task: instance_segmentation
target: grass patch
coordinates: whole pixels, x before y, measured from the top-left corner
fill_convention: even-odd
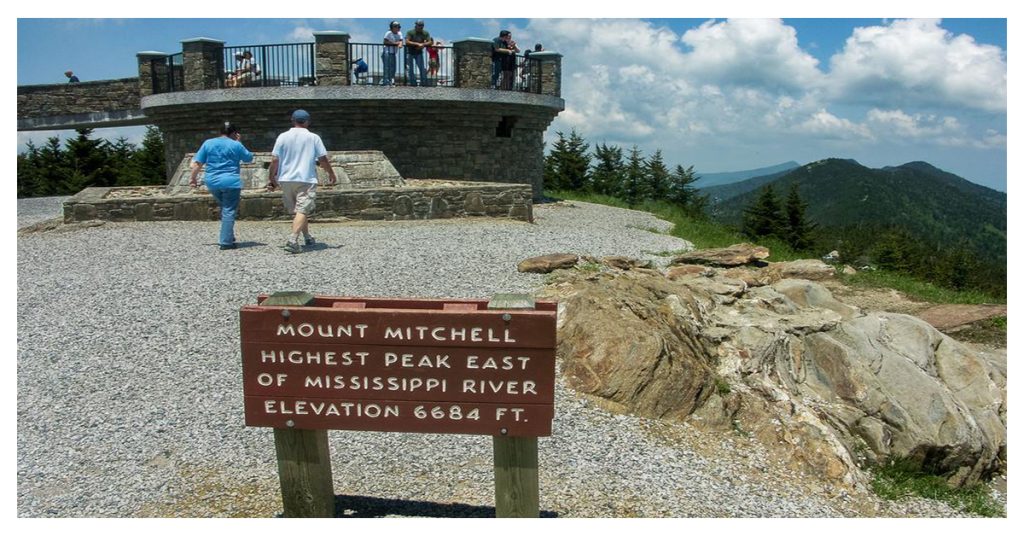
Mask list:
[[[1007,317],[995,317],[974,323],[951,334],[956,340],[976,343],[991,344],[1002,346],[1006,346],[1007,336]]]
[[[663,201],[646,201],[633,207],[621,199],[604,195],[581,192],[560,190],[547,192],[549,196],[562,199],[585,202],[649,212],[661,219],[669,222],[674,225],[668,234],[692,242],[697,249],[718,248],[751,241],[737,231],[721,224],[708,220],[693,218],[677,206]],[[769,248],[771,255],[768,259],[773,262],[786,261],[814,257],[806,252],[796,252],[781,240],[773,239],[761,239],[756,242]]]
[[[852,275],[838,275],[847,285],[872,288],[891,288],[900,291],[914,299],[936,303],[962,304],[1005,303],[1005,299],[999,298],[979,291],[969,290],[960,291],[944,288],[928,282],[920,280],[908,275],[882,270],[862,271]]]
[[[877,467],[873,471],[872,488],[878,496],[891,500],[900,500],[911,496],[915,496],[942,501],[965,512],[985,517],[1005,517],[1005,511],[990,494],[986,487],[980,484],[964,488],[952,488],[942,477],[924,473],[912,462],[905,460],[894,460],[886,465]]]
[[[723,378],[717,377],[715,381],[716,390],[719,395],[723,397],[731,393],[731,388],[729,383]]]
[[[693,218],[677,206],[663,201],[647,201],[635,206],[629,206],[624,200],[604,195],[581,192],[560,190],[548,192],[549,196],[557,198],[649,212],[673,225],[668,234],[692,242],[697,249],[718,248],[752,241],[732,228],[710,220]],[[853,286],[896,289],[914,299],[936,303],[971,304],[992,303],[1005,303],[1005,298],[1000,298],[978,291],[958,291],[944,288],[904,274],[880,270],[876,271],[862,271],[852,275],[836,274],[844,283]],[[770,250],[769,262],[777,262],[817,257],[813,253],[796,251],[783,241],[772,238],[762,238],[756,242]],[[665,252],[665,256],[676,255],[683,253]]]

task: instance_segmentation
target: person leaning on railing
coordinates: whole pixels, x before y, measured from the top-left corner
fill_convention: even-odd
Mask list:
[[[507,30],[501,30],[498,37],[492,40],[491,48],[492,66],[492,77],[491,84],[492,88],[498,88],[498,81],[500,75],[502,78],[500,89],[511,89],[515,70],[516,54],[519,50],[511,37],[511,32]]]
[[[381,57],[383,62],[384,72],[383,80],[381,85],[394,85],[394,79],[397,67],[397,50],[403,45],[403,37],[400,31],[402,27],[398,21],[392,21],[389,25],[389,30],[383,37],[384,50]]]
[[[424,63],[424,57],[423,48],[433,45],[433,40],[430,35],[424,28],[424,20],[416,20],[414,30],[409,31],[405,36],[406,50],[406,60],[407,82],[409,85],[416,86],[417,84],[414,72],[414,65],[419,71],[419,85],[426,85],[427,81],[427,75]]]

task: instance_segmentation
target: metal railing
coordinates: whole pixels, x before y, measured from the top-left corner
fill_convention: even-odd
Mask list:
[[[436,53],[436,60],[433,59],[432,51],[426,48],[418,55],[408,53],[411,49],[407,47],[387,47],[383,44],[359,43],[350,43],[348,52],[351,63],[351,84],[356,85],[422,85],[428,87],[454,87],[454,50],[449,46],[440,46],[432,47]]]
[[[245,87],[294,86],[315,85],[315,43],[298,43],[291,44],[253,45],[224,47],[223,52],[225,71],[221,76],[220,86],[226,88]]]
[[[534,93],[541,93],[541,87],[542,63],[523,55],[516,55],[513,62],[509,64],[501,64],[494,89],[512,91],[518,91]],[[512,66],[511,70],[505,69],[505,65]],[[495,75],[492,70],[492,81]]]
[[[153,94],[180,91],[184,90],[184,77],[183,54],[178,53],[159,58],[155,58],[150,61],[150,68],[152,82]]]

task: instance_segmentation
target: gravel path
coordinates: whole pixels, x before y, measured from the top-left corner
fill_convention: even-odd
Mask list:
[[[452,297],[487,297],[498,292],[533,292],[545,276],[517,273],[515,263],[530,256],[558,252],[667,259],[649,253],[686,248],[686,241],[648,230],[669,227],[648,214],[579,203],[536,206],[536,225],[496,220],[312,224],[322,247],[293,257],[280,250],[287,223],[239,222],[237,231],[244,248],[218,251],[215,222],[123,223],[29,234],[18,238],[18,515],[28,517],[279,516],[280,502],[271,430],[243,426],[237,311],[260,293],[291,289],[334,295]],[[542,515],[564,517],[758,517],[843,516],[863,514],[862,505],[848,496],[832,494],[783,470],[746,439],[708,435],[689,427],[612,414],[595,406],[558,383],[554,436],[539,440]],[[493,479],[490,438],[476,436],[335,432],[330,433],[335,493],[344,516],[493,516]],[[52,200],[19,200],[19,222],[56,216],[60,206]],[[939,505],[914,503],[901,514],[954,516]]]
[[[19,199],[17,202],[17,224],[19,229],[45,220],[58,217],[62,215],[62,203],[70,197],[65,196],[60,197],[50,197]]]

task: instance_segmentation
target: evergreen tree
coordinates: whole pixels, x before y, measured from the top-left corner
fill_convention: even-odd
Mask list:
[[[552,149],[545,158],[544,165],[544,188],[550,190],[562,190],[567,188],[564,178],[561,173],[563,168],[562,163],[568,151],[568,142],[561,131],[555,133],[558,138],[554,143]]]
[[[904,228],[890,228],[882,234],[872,248],[872,258],[877,267],[888,270],[914,274],[915,260],[918,256],[918,242]]]
[[[165,149],[161,133],[157,127],[147,126],[141,147],[132,156],[132,166],[138,178],[137,185],[157,185],[166,184],[168,179],[166,168]]]
[[[589,145],[573,128],[566,144],[566,150],[560,162],[560,173],[564,186],[570,190],[581,191],[589,187],[589,172],[591,160],[589,153]]]
[[[743,215],[742,232],[749,237],[754,238],[773,236],[779,237],[783,228],[782,223],[783,219],[781,214],[780,207],[770,183],[763,188],[759,197],[749,206],[744,209]]]
[[[631,149],[625,166],[622,187],[620,191],[620,197],[632,206],[649,197],[646,187],[645,174],[645,161],[638,147],[635,144]]]
[[[971,286],[976,286],[979,282],[974,279],[980,265],[972,251],[973,249],[966,240],[961,240],[935,264],[935,279],[942,285],[957,290],[962,290]]]
[[[624,171],[623,154],[621,148],[614,146],[609,147],[605,144],[595,145],[595,158],[596,162],[591,173],[591,190],[596,193],[611,196],[618,196],[623,182]]]
[[[654,153],[647,161],[645,165],[645,188],[648,198],[655,200],[666,200],[668,196],[670,179],[670,173],[664,162],[661,149],[657,149]]]
[[[78,136],[67,141],[66,148],[69,168],[69,172],[61,186],[62,194],[74,194],[84,188],[97,186],[102,187],[115,185],[116,177],[111,164],[109,143],[104,140],[94,140],[89,137],[92,133],[93,129],[77,129]]]
[[[123,137],[119,137],[114,143],[109,145],[109,163],[114,175],[114,184],[118,186],[129,186],[142,184],[139,174],[134,162],[133,157],[137,148]]]
[[[678,164],[669,177],[669,187],[667,197],[673,203],[682,207],[690,217],[706,218],[705,212],[708,202],[708,197],[697,194],[697,189],[692,185],[698,178],[694,172],[693,166],[686,168]]]
[[[816,227],[815,224],[807,222],[805,214],[807,206],[799,197],[798,185],[795,181],[791,186],[786,203],[786,225],[784,230],[785,240],[794,250],[803,251],[809,249],[812,243],[811,234]]]

